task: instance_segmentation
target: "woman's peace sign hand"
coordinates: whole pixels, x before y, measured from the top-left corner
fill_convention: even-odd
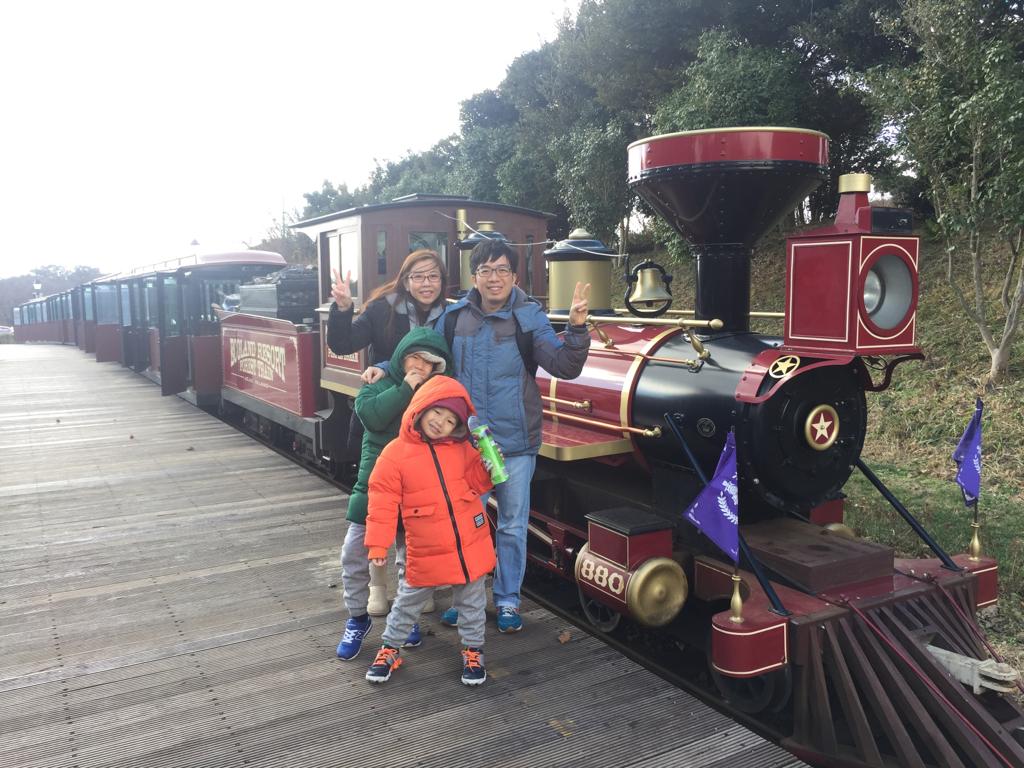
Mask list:
[[[351,271],[347,272],[344,282],[341,278],[337,269],[332,269],[332,273],[334,280],[331,293],[335,303],[339,310],[345,311],[352,307],[353,302],[351,295]]]

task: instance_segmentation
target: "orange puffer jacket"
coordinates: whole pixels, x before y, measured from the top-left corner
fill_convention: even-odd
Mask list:
[[[469,583],[490,572],[495,567],[495,550],[480,496],[492,487],[490,476],[483,466],[479,452],[468,442],[466,426],[462,424],[449,438],[429,443],[415,427],[418,417],[433,403],[446,398],[463,398],[470,414],[475,412],[464,387],[451,377],[436,376],[424,383],[414,395],[403,417],[398,437],[384,448],[369,479],[365,542],[371,557],[382,557],[395,538],[399,513],[403,521],[407,551],[405,578],[409,586],[422,587]]]

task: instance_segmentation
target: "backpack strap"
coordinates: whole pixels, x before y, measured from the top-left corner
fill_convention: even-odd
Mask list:
[[[515,324],[516,341],[522,360],[527,371],[531,377],[535,377],[538,366],[533,355],[533,331],[524,331],[521,326],[516,313],[512,313]]]

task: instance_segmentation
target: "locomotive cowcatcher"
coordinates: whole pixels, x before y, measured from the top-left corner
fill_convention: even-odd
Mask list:
[[[887,388],[898,364],[923,357],[917,347],[918,245],[908,212],[869,204],[870,176],[843,175],[835,223],[792,235],[787,242],[784,335],[777,338],[750,332],[750,255],[755,242],[827,177],[828,139],[815,131],[779,128],[736,128],[669,134],[636,142],[628,148],[630,185],[691,244],[696,264],[696,304],[691,316],[640,318],[617,316],[611,307],[591,306],[592,347],[580,378],[562,382],[537,372],[546,407],[543,444],[533,487],[529,550],[533,565],[577,583],[584,614],[600,631],[614,631],[622,616],[706,653],[710,677],[726,705],[762,721],[797,755],[822,766],[1024,766],[1024,718],[1010,696],[1017,673],[990,658],[975,619],[976,610],[997,600],[997,564],[978,553],[949,556],[860,458],[867,429],[867,393]],[[857,538],[843,522],[843,486],[859,468],[933,550],[934,558],[898,559],[891,548]],[[685,520],[683,514],[711,476],[730,430],[736,437],[740,555],[738,568]],[[665,293],[655,274],[644,277],[628,305],[654,307]],[[592,261],[598,252],[582,248],[580,262]]]

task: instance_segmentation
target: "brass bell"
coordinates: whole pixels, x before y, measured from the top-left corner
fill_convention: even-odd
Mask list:
[[[638,269],[637,274],[637,283],[629,298],[629,302],[634,305],[642,303],[648,309],[662,302],[671,303],[672,297],[666,289],[661,271],[655,266]]]

